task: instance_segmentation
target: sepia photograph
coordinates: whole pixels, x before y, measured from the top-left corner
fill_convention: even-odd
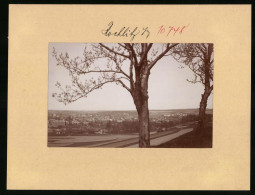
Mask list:
[[[214,49],[212,43],[49,43],[48,95],[48,147],[72,147],[125,148],[213,148],[213,81]]]
[[[176,191],[249,190],[251,186],[251,110],[251,71],[251,5],[245,4],[212,5],[200,4],[122,4],[111,5],[101,4],[28,4],[24,5],[10,4],[8,8],[8,75],[6,147],[7,151],[6,189],[11,190],[89,190],[170,191]]]

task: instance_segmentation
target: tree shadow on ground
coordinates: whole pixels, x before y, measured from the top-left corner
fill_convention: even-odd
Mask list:
[[[211,124],[207,124],[205,128],[200,130],[198,129],[179,137],[168,142],[162,144],[158,146],[152,147],[153,148],[212,148],[212,126]]]

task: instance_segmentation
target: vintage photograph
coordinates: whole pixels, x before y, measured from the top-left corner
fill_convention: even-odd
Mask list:
[[[48,147],[88,147],[121,148],[213,148],[213,81],[214,49],[212,43],[49,43],[48,102]]]

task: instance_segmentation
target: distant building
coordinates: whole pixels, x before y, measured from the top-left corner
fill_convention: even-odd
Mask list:
[[[109,132],[107,129],[101,129],[95,133],[99,134],[105,134]]]
[[[63,120],[50,119],[49,121],[49,125],[51,125],[53,127],[62,127],[66,125],[66,121],[62,119]]]
[[[73,125],[77,125],[81,123],[80,122],[76,120],[73,120],[72,123]]]

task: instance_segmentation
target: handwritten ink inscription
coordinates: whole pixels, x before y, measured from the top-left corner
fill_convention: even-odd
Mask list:
[[[135,26],[135,27],[124,26],[120,28],[116,28],[113,21],[111,21],[107,26],[105,29],[101,30],[101,32],[104,36],[109,37],[115,36],[116,37],[125,37],[129,38],[131,42],[137,37],[145,37],[147,40],[151,33],[148,26],[146,27],[139,27]],[[163,35],[167,37],[174,36],[178,34],[179,35],[183,34],[189,26],[189,23],[188,25],[180,26],[169,26],[161,25],[158,30],[157,32],[153,32],[158,35]]]
[[[181,35],[187,28],[189,25],[189,24],[185,26],[167,26],[161,25],[159,28],[157,35],[165,35],[166,37],[171,36],[175,36],[177,34]]]
[[[138,28],[140,27],[135,27],[131,28],[131,27],[124,26],[121,28],[116,30],[113,25],[114,25],[113,21],[111,21],[108,25],[107,29],[102,30],[101,33],[106,36],[108,37],[112,36],[121,37],[129,37],[131,42],[135,39],[136,36],[143,36],[147,39],[150,35],[150,32],[148,27]]]

